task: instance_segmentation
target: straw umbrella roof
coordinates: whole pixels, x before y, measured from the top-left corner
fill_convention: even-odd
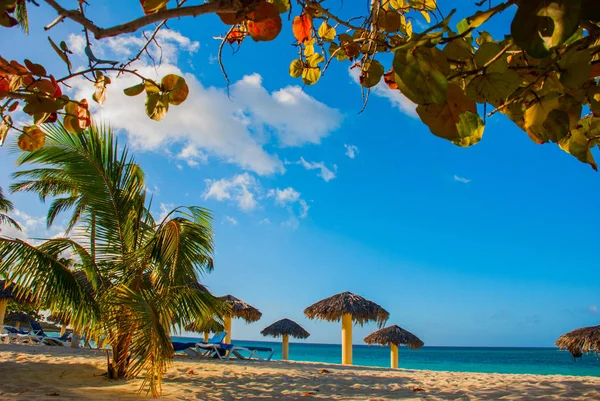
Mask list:
[[[379,330],[365,337],[364,340],[367,344],[377,344],[386,345],[390,344],[400,345],[404,344],[413,349],[419,349],[424,345],[423,341],[413,334],[396,325],[393,325]]]
[[[4,320],[8,322],[17,322],[28,323],[34,319],[27,314],[22,312],[13,312],[6,315]]]
[[[249,323],[257,321],[261,318],[262,314],[259,310],[252,306],[231,295],[226,295],[218,298],[230,304],[231,308],[231,317],[241,318],[245,320]]]
[[[383,326],[389,317],[389,312],[379,305],[360,296],[349,292],[343,292],[322,300],[308,307],[304,311],[305,315],[311,319],[319,319],[332,322],[341,320],[343,314],[351,314],[354,320],[361,325],[370,321],[376,321],[379,327]]]
[[[304,339],[309,337],[310,333],[308,332],[297,323],[289,319],[285,318],[272,324],[261,331],[262,336],[269,336],[278,337],[284,335],[288,335],[297,338]]]
[[[190,282],[189,286],[202,292],[210,294],[210,291],[203,285],[198,282]]]
[[[594,326],[577,329],[563,335],[559,337],[555,344],[557,346],[561,349],[566,349],[574,355],[579,355],[583,352],[596,352],[600,353],[600,325],[598,326]]]
[[[185,326],[185,330],[199,333],[210,332],[217,333],[223,331],[224,327],[222,323],[215,320],[211,318],[212,319],[201,321],[196,321],[189,324]]]

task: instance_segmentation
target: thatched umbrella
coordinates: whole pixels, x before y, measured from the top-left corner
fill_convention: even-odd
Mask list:
[[[308,332],[298,324],[290,319],[284,318],[272,324],[261,331],[262,336],[270,336],[277,337],[282,336],[282,360],[287,360],[289,353],[289,336],[296,338],[304,339],[309,337],[310,333]]]
[[[567,349],[575,357],[580,357],[582,353],[595,352],[600,354],[600,326],[592,326],[574,330],[559,337],[556,342],[555,345],[561,349]]]
[[[413,334],[403,329],[396,325],[393,325],[379,330],[371,334],[364,338],[365,343],[372,344],[389,345],[391,350],[391,368],[398,368],[398,346],[403,344],[413,349],[419,349],[424,345],[423,341]]]
[[[189,324],[185,326],[185,330],[194,332],[203,333],[204,335],[204,342],[207,342],[208,340],[209,333],[216,333],[224,331],[224,327],[222,323],[212,318],[204,321],[196,321]]]
[[[60,326],[60,336],[62,336],[66,333],[67,327],[69,324],[69,319],[66,313],[54,313],[50,315],[45,319]]]
[[[389,313],[379,305],[360,296],[349,292],[343,292],[315,303],[304,310],[305,315],[311,319],[319,319],[332,322],[342,320],[342,364],[352,365],[352,330],[353,320],[361,326],[365,323],[371,321],[376,321],[379,327],[383,326],[389,317]]]
[[[261,318],[262,314],[260,311],[251,305],[246,303],[231,295],[226,295],[218,298],[228,303],[231,307],[230,315],[224,317],[224,330],[227,334],[224,341],[226,343],[231,343],[231,328],[232,330],[231,322],[232,318],[240,318],[249,323],[257,321]]]
[[[21,323],[25,323],[29,324],[30,321],[35,320],[27,314],[22,312],[13,312],[11,313],[10,313],[5,316],[5,320],[8,322],[15,322],[14,327],[19,330]]]

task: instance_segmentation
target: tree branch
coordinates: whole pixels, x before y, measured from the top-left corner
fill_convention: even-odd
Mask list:
[[[190,16],[197,17],[195,16],[217,12],[228,14],[235,13],[244,8],[241,4],[239,0],[219,0],[212,2],[199,5],[169,9],[144,16],[128,22],[108,28],[101,28],[96,25],[77,10],[68,10],[63,7],[55,0],[43,0],[63,18],[68,18],[81,25],[92,33],[96,39],[99,39],[118,36],[122,34],[132,33],[147,25],[175,18]],[[255,0],[252,4],[259,1]]]

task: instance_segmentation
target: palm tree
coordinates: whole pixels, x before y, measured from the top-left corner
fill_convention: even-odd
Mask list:
[[[13,219],[6,214],[14,210],[14,204],[4,196],[3,190],[0,186],[0,224],[10,225],[19,230],[21,229],[18,223]]]
[[[198,290],[199,276],[213,269],[213,236],[210,211],[199,207],[180,207],[173,210],[159,223],[153,219],[146,196],[143,172],[125,146],[120,150],[116,139],[109,128],[94,125],[85,132],[73,136],[62,127],[54,125],[47,129],[46,145],[42,149],[21,155],[18,165],[34,164],[36,168],[15,173],[16,182],[10,189],[37,193],[43,200],[50,196],[55,198],[49,208],[48,224],[52,224],[58,213],[70,211],[70,237],[51,239],[35,246],[18,239],[0,238],[0,272],[33,295],[35,301],[46,306],[53,311],[66,313],[75,329],[93,338],[102,338],[112,349],[112,359],[108,367],[108,377],[116,379],[147,372],[141,388],[148,388],[155,397],[160,394],[162,374],[172,360],[173,352],[170,336],[174,329],[180,329],[191,322],[224,315],[227,307],[209,293]],[[77,268],[70,267],[58,256],[67,252],[75,255]]]

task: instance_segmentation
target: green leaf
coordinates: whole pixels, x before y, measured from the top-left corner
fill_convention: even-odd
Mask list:
[[[321,70],[318,68],[312,67],[308,67],[303,69],[302,74],[302,78],[303,82],[307,85],[311,85],[317,83],[321,76]]]
[[[591,63],[592,57],[589,50],[583,50],[579,51],[573,50],[568,52],[559,60],[560,76],[560,82],[566,87],[570,89],[579,89],[589,80],[592,69]]]
[[[67,65],[70,70],[72,67],[71,63],[66,53],[61,50],[54,42],[48,35],[48,39],[52,47],[57,54]]]
[[[463,61],[473,58],[473,46],[464,39],[460,38],[461,39],[455,39],[451,41],[444,47],[443,51],[448,59]]]
[[[440,104],[419,105],[416,110],[420,118],[429,128],[432,133],[437,136],[449,140],[459,146],[467,147],[476,143],[481,139],[483,132],[483,122],[477,114],[476,107],[476,103],[465,96],[461,88],[456,83],[449,83],[447,87],[447,94],[445,102]]]
[[[550,54],[550,50],[560,45],[570,38],[577,30],[581,15],[581,0],[524,0],[519,3],[519,6],[511,25],[511,32],[515,43],[533,57],[542,58]]]
[[[170,0],[140,0],[140,1],[145,13],[148,14],[156,13],[157,12],[163,8],[168,4]]]
[[[335,28],[331,27],[326,21],[323,21],[318,30],[318,34],[321,38],[323,41],[330,42],[334,40],[336,36],[336,32]]]
[[[329,51],[329,55],[332,56],[335,54],[336,59],[339,61],[343,61],[347,60],[347,57],[343,49],[338,51],[339,47],[340,48],[338,44],[334,42],[331,42],[328,51]]]
[[[281,14],[285,13],[289,11],[291,7],[290,0],[268,0],[268,2],[272,3],[276,6],[279,13]]]
[[[142,93],[145,89],[145,84],[141,83],[125,89],[124,90],[124,94],[128,96],[136,96]]]
[[[559,142],[559,147],[579,160],[590,165],[594,170],[598,170],[596,163],[590,149],[594,145],[594,141],[591,141],[590,138],[597,136],[600,132],[598,132],[597,125],[594,124],[594,120],[590,118],[581,119],[581,123],[577,129],[571,130],[571,132]]]
[[[367,60],[363,66],[360,75],[360,84],[364,87],[369,88],[377,85],[380,81],[384,74],[384,68],[379,61],[375,60]]]
[[[468,97],[480,103],[489,103],[497,107],[504,103],[505,99],[520,87],[520,77],[518,73],[513,71],[508,71],[505,73],[497,73],[483,74],[476,77],[466,86],[466,93]]]
[[[400,79],[399,86],[403,93],[412,101],[418,104],[443,103],[446,97],[446,91],[448,84],[445,74],[449,69],[448,63],[446,58],[441,51],[436,48],[418,48],[412,51],[396,51],[393,62],[393,68]],[[403,88],[407,88],[406,92]]]
[[[301,76],[303,72],[304,66],[302,60],[298,59],[296,59],[291,62],[289,69],[290,76],[294,77],[292,78],[297,78]]]
[[[462,147],[468,147],[477,143],[481,140],[485,126],[481,117],[477,114],[470,111],[466,111],[458,115],[459,122],[456,125],[459,138],[452,141],[455,144]]]
[[[475,54],[474,59],[477,67],[481,68],[484,66],[501,52],[503,48],[500,44],[492,42],[488,42],[482,44]],[[495,61],[486,68],[486,73],[505,73],[508,69],[507,55],[505,54]]]
[[[459,22],[457,26],[458,32],[460,35],[469,29],[474,29],[480,26],[486,22],[489,18],[493,16],[496,12],[495,10],[488,10],[484,11],[480,11],[476,12],[473,16],[467,18]]]

